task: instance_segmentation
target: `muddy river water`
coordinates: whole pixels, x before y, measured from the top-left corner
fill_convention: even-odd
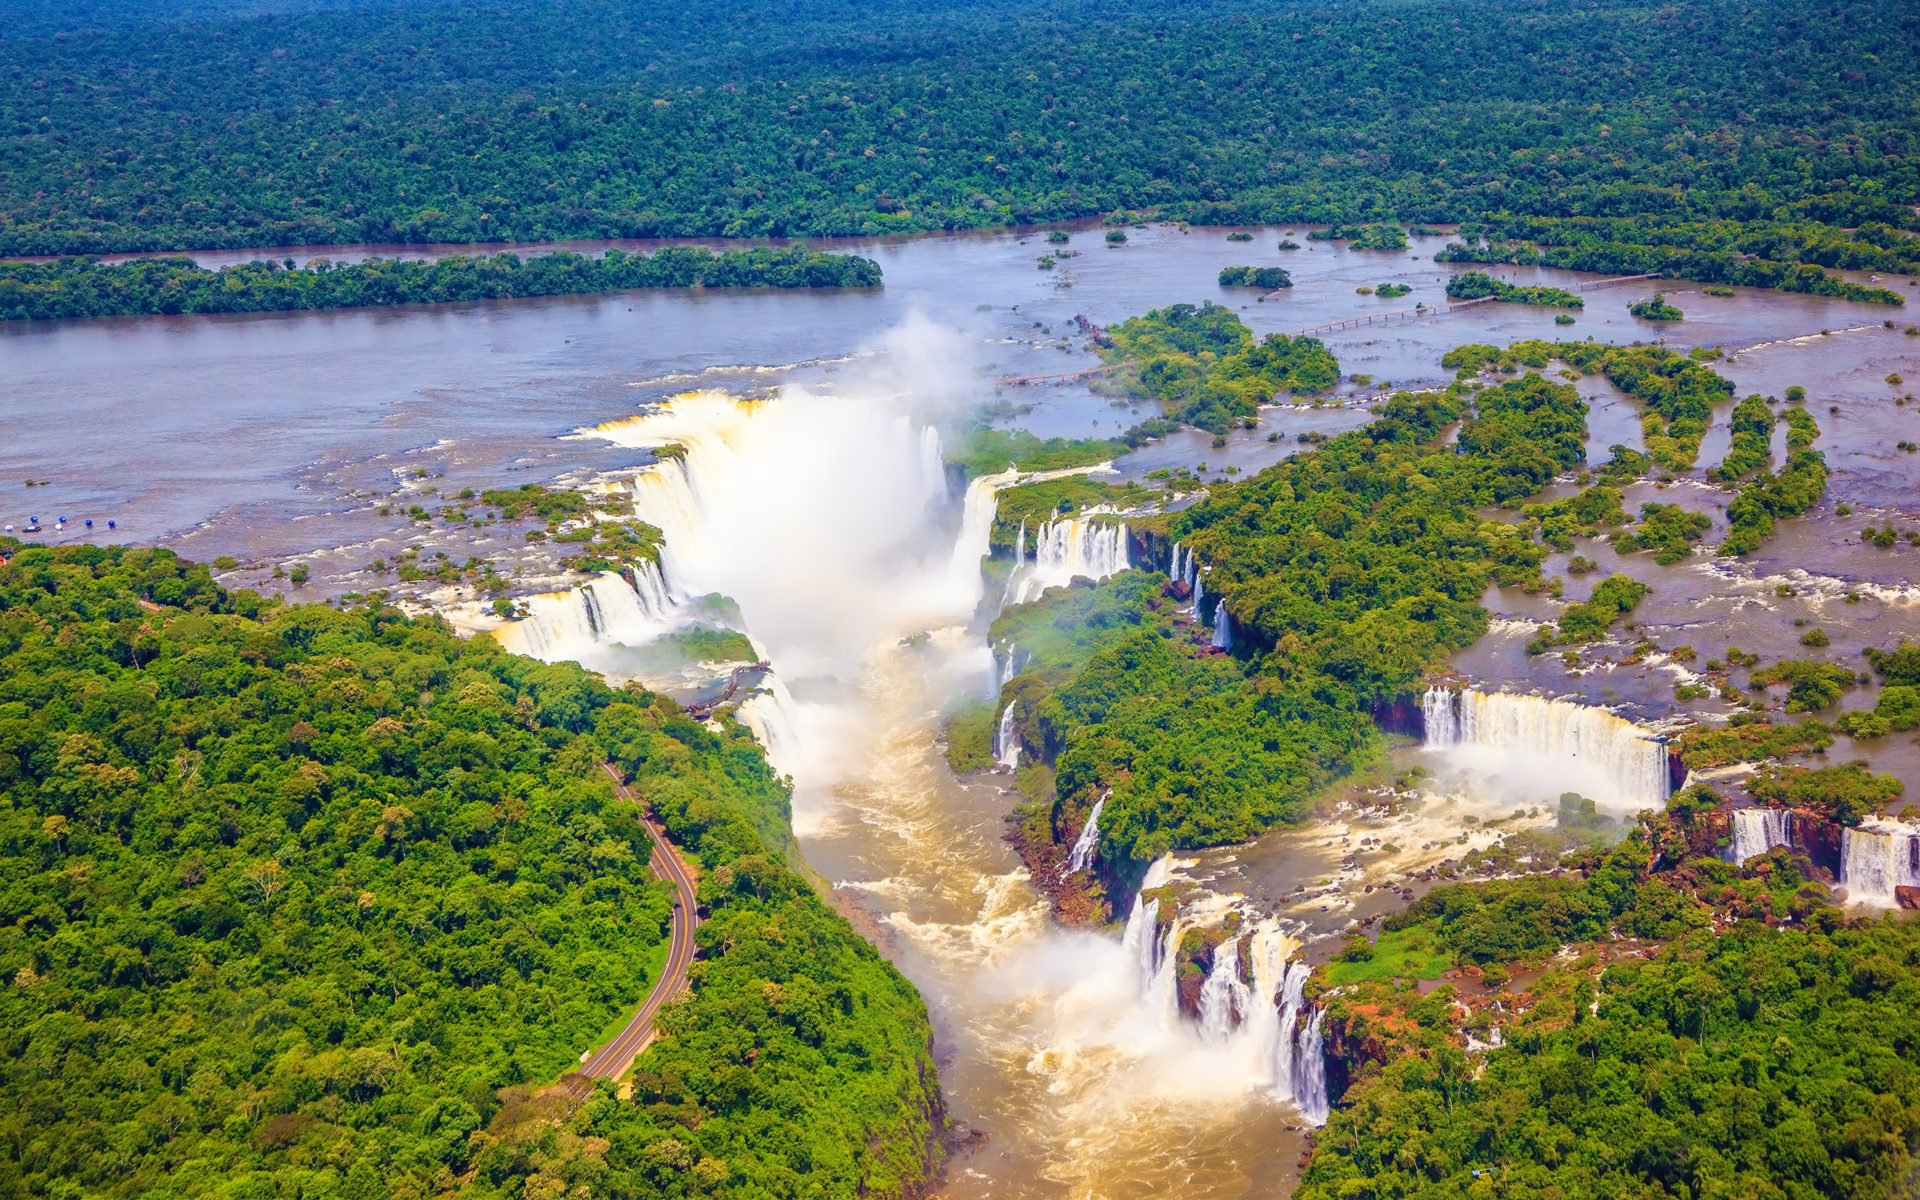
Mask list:
[[[1476,685],[1584,698],[1644,721],[1725,714],[1718,700],[1675,701],[1685,664],[1627,652],[1640,635],[1714,656],[1734,644],[1771,658],[1798,655],[1807,624],[1827,631],[1836,662],[1920,632],[1914,546],[1881,551],[1858,541],[1867,521],[1920,530],[1920,458],[1897,445],[1920,440],[1920,411],[1887,376],[1920,380],[1920,338],[1904,334],[1910,311],[1749,290],[1718,299],[1687,283],[1664,289],[1688,319],[1660,328],[1626,314],[1646,283],[1591,290],[1574,326],[1555,326],[1552,311],[1490,303],[1422,317],[1385,315],[1444,304],[1443,238],[1417,238],[1406,252],[1358,252],[1275,227],[1234,243],[1225,231],[1152,226],[1109,249],[1098,230],[1078,230],[1052,270],[1035,263],[1055,245],[1018,233],[839,245],[880,261],[887,286],[869,293],[640,293],[445,307],[280,315],[64,322],[0,327],[0,522],[40,519],[52,540],[116,537],[240,560],[229,582],[273,587],[272,566],[310,562],[315,596],[368,588],[363,564],[406,548],[518,562],[526,546],[505,528],[451,531],[407,521],[404,506],[474,489],[615,475],[649,464],[644,412],[681,392],[780,397],[779,421],[744,421],[718,400],[699,432],[719,448],[691,466],[690,503],[641,513],[668,530],[670,558],[698,587],[732,594],[784,681],[755,718],[796,785],[796,826],[810,864],[877,919],[885,949],[928,996],[953,1117],[985,1139],[955,1159],[944,1194],[953,1197],[1274,1196],[1290,1190],[1308,1124],[1260,1049],[1172,1024],[1143,1000],[1139,968],[1115,932],[1059,929],[1004,840],[1005,776],[955,777],[937,744],[942,708],[981,689],[992,668],[962,506],[924,468],[919,426],[982,405],[1041,436],[1113,435],[1142,417],[1073,382],[1001,388],[1000,378],[1071,371],[1089,364],[1075,315],[1106,325],[1158,305],[1207,299],[1233,306],[1257,333],[1295,331],[1358,316],[1374,322],[1321,333],[1350,377],[1326,406],[1276,406],[1222,446],[1181,433],[1115,463],[1131,479],[1168,467],[1251,472],[1299,448],[1297,434],[1356,428],[1382,387],[1444,383],[1441,354],[1459,343],[1573,337],[1721,347],[1740,395],[1806,386],[1833,474],[1828,499],[1742,564],[1699,555],[1667,568],[1582,543],[1600,571],[1567,578],[1567,601],[1616,569],[1654,584],[1633,631],[1575,664],[1523,653],[1532,629],[1559,606],[1517,591],[1489,593],[1495,630],[1453,664]],[[1462,825],[1441,805],[1396,827],[1409,859],[1354,870],[1350,850],[1374,834],[1348,819],[1194,857],[1190,876],[1276,919],[1275,947],[1336,932],[1391,894],[1307,895],[1337,878],[1385,884]],[[1634,488],[1628,502],[1679,502],[1724,524],[1728,493],[1705,486],[1704,471],[1725,453],[1727,404],[1689,477]],[[1641,444],[1635,407],[1600,380],[1585,379],[1595,462],[1615,443]],[[1920,758],[1910,734],[1831,751],[1901,773],[1920,797]],[[1223,265],[1286,265],[1296,286],[1271,298],[1215,284]],[[1545,270],[1503,270],[1514,282],[1582,286],[1593,278]],[[1414,289],[1393,301],[1356,292],[1388,281]],[[1306,249],[1276,250],[1286,232]]]

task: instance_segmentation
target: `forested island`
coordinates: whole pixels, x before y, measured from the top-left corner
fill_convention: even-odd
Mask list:
[[[630,289],[703,287],[868,288],[881,285],[881,268],[871,260],[852,255],[818,253],[795,247],[717,250],[672,246],[646,255],[611,249],[597,257],[564,251],[523,257],[513,253],[416,259],[371,259],[337,265],[322,257],[297,266],[292,258],[207,269],[186,258],[144,258],[112,263],[74,257],[45,262],[0,263],[0,320],[168,314],[292,311],[603,293]]]

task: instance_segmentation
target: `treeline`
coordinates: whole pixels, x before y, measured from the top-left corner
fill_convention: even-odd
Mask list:
[[[612,249],[598,257],[564,251],[523,258],[515,253],[423,259],[372,259],[338,265],[321,258],[296,267],[292,260],[255,262],[208,270],[185,258],[153,258],[111,263],[75,258],[44,262],[0,263],[0,320],[136,315],[289,311],[601,293],[628,289],[693,287],[864,288],[880,286],[881,270],[874,261],[853,255],[816,253],[795,247],[716,251],[695,247],[671,247],[646,255]]]
[[[1143,209],[1205,223],[1340,222],[1363,228],[1500,213],[1911,224],[1920,160],[1912,118],[1920,34],[1907,7],[1846,0],[1815,15],[1782,0],[1730,15],[1718,0],[1663,5],[1494,2],[1468,10],[1428,1],[1381,14],[1324,4],[1281,13],[1224,0],[1168,11],[1136,1],[1046,7],[809,2],[640,9],[606,0],[507,5],[484,2],[451,6],[357,6],[350,21],[332,13],[282,12],[14,40],[0,101],[0,253],[39,254],[329,243],[541,240],[574,237],[873,234],[1020,224]]]
[[[1338,361],[1319,339],[1271,334],[1256,342],[1247,326],[1228,308],[1208,301],[1199,306],[1181,304],[1154,310],[1109,328],[1102,358],[1122,369],[1095,382],[1099,389],[1155,399],[1163,405],[1163,418],[1144,423],[1126,435],[1134,443],[1185,424],[1222,435],[1237,422],[1251,418],[1281,391],[1312,397],[1334,388],[1340,375]]]
[[[1736,251],[1691,250],[1659,245],[1637,245],[1615,242],[1585,242],[1574,245],[1539,245],[1521,242],[1455,243],[1434,255],[1436,262],[1526,265],[1623,275],[1659,274],[1664,277],[1709,283],[1748,286],[1897,306],[1905,303],[1904,297],[1889,289],[1853,283],[1829,274],[1818,266],[1749,258]]]
[[[0,539],[0,1001],[8,1053],[0,1057],[0,1192],[135,1197],[243,1194],[396,1198],[466,1187],[481,1196],[799,1196],[809,1191],[898,1197],[915,1190],[935,1156],[941,1116],[923,1006],[913,989],[792,873],[786,790],[744,731],[692,722],[672,703],[640,691],[614,691],[573,665],[543,665],[381,605],[347,612],[222,591],[204,568],[158,550],[32,547]],[[690,998],[661,1017],[668,1036],[639,1060],[631,1102],[603,1085],[581,1113],[543,1091],[623,1021],[659,977],[670,910],[668,892],[647,873],[651,841],[600,768],[611,757],[700,865],[705,923]]]
[[[1776,263],[1809,264],[1830,268],[1913,274],[1920,271],[1920,240],[1911,236],[1912,222],[1902,222],[1902,229],[1870,218],[1853,228],[1807,219],[1692,219],[1661,213],[1633,216],[1585,217],[1542,217],[1503,213],[1462,224],[1460,234],[1465,241],[1524,242],[1558,246],[1625,244],[1743,255]]]
[[[1421,1198],[1467,1195],[1587,1198],[1704,1195],[1830,1196],[1890,1200],[1910,1195],[1920,1110],[1920,924],[1887,920],[1849,923],[1788,851],[1776,850],[1750,870],[1686,853],[1691,792],[1676,797],[1675,811],[1587,864],[1586,876],[1439,887],[1387,922],[1382,947],[1420,936],[1442,946],[1454,962],[1476,964],[1494,995],[1462,994],[1448,983],[1428,997],[1393,982],[1364,983],[1330,999],[1329,1021],[1348,1045],[1378,1047],[1320,1135],[1297,1195],[1305,1200],[1361,1195]],[[1608,959],[1593,950],[1625,935],[1652,941],[1645,955]],[[1501,991],[1514,969],[1538,965],[1546,969]],[[1469,1033],[1497,1045],[1476,1055],[1461,1048]],[[1552,957],[1571,944],[1571,961]]]
[[[1480,271],[1469,271],[1451,276],[1444,290],[1450,298],[1464,300],[1491,298],[1506,302],[1537,306],[1576,308],[1584,307],[1584,301],[1578,296],[1563,289],[1543,286],[1519,286],[1508,284]]]

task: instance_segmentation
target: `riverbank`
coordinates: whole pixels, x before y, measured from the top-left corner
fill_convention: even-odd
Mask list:
[[[719,251],[676,246],[643,256],[612,248],[596,258],[564,250],[525,258],[511,252],[475,257],[463,255],[393,260],[373,258],[338,265],[319,257],[297,266],[293,257],[206,269],[186,257],[146,258],[110,263],[78,258],[0,264],[0,320],[48,320],[57,318],[306,311],[591,294],[642,289],[709,287],[750,288],[875,288],[881,285],[881,269],[870,258],[760,247]]]

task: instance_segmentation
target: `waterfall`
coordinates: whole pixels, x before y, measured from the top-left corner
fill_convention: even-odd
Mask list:
[[[1766,853],[1775,846],[1790,846],[1790,814],[1787,810],[1749,808],[1731,810],[1732,835],[1729,860],[1738,865]]]
[[[1535,793],[1577,791],[1617,817],[1663,806],[1670,786],[1667,748],[1634,723],[1597,707],[1534,696],[1429,688],[1422,701],[1426,748],[1458,750],[1478,768]]]
[[[1306,1118],[1317,1125],[1325,1122],[1328,1104],[1320,1015],[1307,1010],[1303,993],[1311,970],[1294,956],[1300,944],[1269,918],[1224,940],[1217,949],[1199,998],[1199,1037],[1259,1066],[1259,1076],[1274,1099],[1294,1101]],[[1161,901],[1136,894],[1122,940],[1122,957],[1132,965],[1141,1001],[1164,1029],[1171,1031],[1181,1027],[1177,988],[1177,949],[1190,924],[1177,912],[1162,934],[1159,927]],[[1153,891],[1171,879],[1171,860],[1164,856],[1150,868],[1140,891]],[[1253,976],[1251,987],[1240,978],[1240,946],[1245,945]]]
[[[1294,1102],[1308,1122],[1316,1126],[1324,1125],[1330,1112],[1322,1033],[1324,1010],[1315,1009],[1301,1031],[1292,1066],[1292,1091]]]
[[[1183,577],[1181,567],[1181,556],[1182,548],[1181,543],[1176,541],[1173,546],[1168,574],[1171,581],[1181,581]]]
[[[926,486],[928,503],[937,504],[945,500],[947,493],[946,473],[941,435],[936,427],[929,425],[921,427],[919,444],[920,458],[920,471]]]
[[[1159,899],[1147,899],[1136,893],[1122,940],[1124,956],[1135,963],[1141,995],[1150,995],[1159,963],[1159,941],[1154,937],[1158,921]],[[1140,892],[1155,890],[1164,886],[1171,877],[1172,863],[1170,856],[1163,855],[1150,866],[1141,884]]]
[[[997,513],[997,492],[1019,480],[1019,472],[1010,470],[998,474],[978,477],[970,481],[964,499],[960,536],[954,548],[950,569],[949,585],[957,590],[968,589],[977,597],[981,584],[981,559],[989,552],[993,523]]]
[[[1154,965],[1144,997],[1150,1011],[1156,1014],[1162,1029],[1176,1028],[1180,1020],[1178,993],[1178,949],[1189,925],[1177,908],[1155,950]]]
[[[1214,950],[1211,968],[1202,986],[1199,1001],[1201,1031],[1210,1041],[1223,1042],[1230,1038],[1249,1010],[1250,989],[1239,979],[1239,948],[1241,937],[1237,933],[1219,944]]]
[[[1282,1098],[1291,1099],[1294,1093],[1293,1084],[1295,1049],[1300,1011],[1304,1002],[1304,988],[1311,971],[1304,962],[1295,961],[1287,964],[1280,988],[1278,1033],[1273,1046],[1275,1093]]]
[[[1204,596],[1204,590],[1200,572],[1190,567],[1190,573],[1192,577],[1192,610],[1195,620],[1199,619],[1202,612],[1202,604]]]
[[[1843,831],[1841,854],[1841,882],[1847,889],[1851,900],[1886,907],[1897,905],[1896,886],[1920,887],[1920,827],[1887,821],[1871,821]]]
[[[1158,944],[1156,938],[1159,899],[1148,900],[1136,895],[1122,939],[1123,956],[1135,964],[1139,990],[1142,995],[1149,994],[1157,965]]]
[[[1014,723],[1014,702],[1009,702],[1000,717],[994,742],[994,755],[999,765],[1011,769],[1017,769],[1021,748],[1013,727]]]
[[[1064,586],[1077,576],[1100,580],[1130,568],[1127,525],[1081,518],[1063,518],[1043,523],[1036,534],[1033,564],[1022,572],[1014,598],[1015,604],[1034,600],[1048,588]]]
[[[494,636],[504,648],[547,661],[592,659],[600,649],[613,645],[636,646],[652,640],[669,630],[679,619],[678,605],[658,564],[647,562],[636,566],[634,581],[615,571],[606,571],[570,591],[535,595],[522,600],[528,616],[499,629]]]
[[[770,761],[788,771],[801,742],[797,728],[798,716],[796,703],[783,681],[774,675],[768,675],[757,690],[739,707],[738,716],[765,750]]]
[[[1216,603],[1214,614],[1214,631],[1211,644],[1218,649],[1230,651],[1233,645],[1231,619],[1223,600]]]
[[[1098,844],[1098,818],[1111,791],[1096,801],[1071,850],[1068,869],[1070,873],[1085,870],[1091,863]]]
[[[1018,529],[1014,559],[1017,570],[1019,565],[1024,563],[1026,558],[1026,543],[1027,521],[1023,516]]]

